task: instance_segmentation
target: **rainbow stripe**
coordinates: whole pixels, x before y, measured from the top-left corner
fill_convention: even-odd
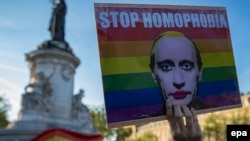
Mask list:
[[[163,32],[172,30],[179,31],[187,35],[193,39],[201,53],[203,65],[203,71],[202,80],[199,86],[199,98],[206,103],[206,99],[210,99],[214,98],[217,103],[214,103],[209,100],[208,104],[213,106],[212,108],[235,105],[240,104],[239,91],[236,72],[232,45],[228,28],[148,28],[144,28],[141,22],[138,23],[136,28],[112,28],[102,29],[98,17],[98,13],[104,9],[107,11],[112,10],[122,11],[127,10],[140,12],[141,5],[124,5],[95,4],[96,17],[101,67],[104,91],[105,103],[108,121],[109,124],[119,123],[136,120],[135,115],[149,113],[149,111],[156,111],[162,106],[164,102],[158,88],[152,79],[151,73],[148,66],[149,64],[149,56],[152,43],[156,36]],[[205,10],[201,7],[195,7],[181,6],[181,11],[203,13],[201,12],[212,13],[218,13],[226,15],[226,11],[224,8],[212,7]],[[143,5],[143,11],[155,11],[159,10],[164,11],[163,6],[159,6],[160,8],[156,6],[147,5]],[[221,99],[221,97],[225,97],[225,95],[235,100],[225,99]],[[178,10],[179,6],[171,7]],[[165,6],[166,10],[170,10],[168,6]],[[218,103],[217,99],[223,100]]]

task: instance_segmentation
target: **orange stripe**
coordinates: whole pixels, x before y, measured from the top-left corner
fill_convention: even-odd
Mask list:
[[[152,41],[129,41],[122,41],[120,42],[103,42],[99,43],[100,56],[103,58],[118,57],[128,57],[143,56],[147,56],[151,53],[150,52]]]
[[[194,40],[194,41],[199,49],[200,52],[203,53],[210,53],[227,52],[232,52],[232,47],[231,40],[229,39],[202,39],[198,40]]]
[[[99,46],[100,54],[101,58],[120,57],[128,57],[143,56],[147,56],[150,54],[151,44],[152,46],[152,41],[118,41],[116,42],[99,42]],[[232,48],[231,41],[228,39],[196,39],[194,41],[199,49],[201,53],[209,53],[228,52],[232,52]]]

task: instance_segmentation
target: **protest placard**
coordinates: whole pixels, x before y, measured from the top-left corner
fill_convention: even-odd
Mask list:
[[[196,109],[198,113],[202,113],[232,108],[240,107],[241,103],[233,52],[226,9],[225,7],[189,6],[161,5],[125,4],[108,4],[94,3],[101,67],[107,120],[109,127],[114,127],[131,124],[165,119],[165,108],[164,104],[167,98],[174,104],[187,105]]]

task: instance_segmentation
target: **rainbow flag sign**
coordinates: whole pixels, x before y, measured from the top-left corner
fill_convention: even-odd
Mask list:
[[[109,127],[114,127],[138,123],[165,119],[164,105],[167,98],[174,104],[184,104],[190,107],[195,107],[198,113],[202,113],[233,108],[241,106],[241,102],[232,46],[229,29],[229,26],[226,8],[222,7],[188,6],[162,5],[128,4],[110,4],[94,3],[100,58],[107,120]]]

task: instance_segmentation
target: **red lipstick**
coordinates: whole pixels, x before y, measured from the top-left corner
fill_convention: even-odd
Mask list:
[[[175,91],[177,92],[170,94],[176,99],[181,99],[185,98],[188,93],[184,91]]]

